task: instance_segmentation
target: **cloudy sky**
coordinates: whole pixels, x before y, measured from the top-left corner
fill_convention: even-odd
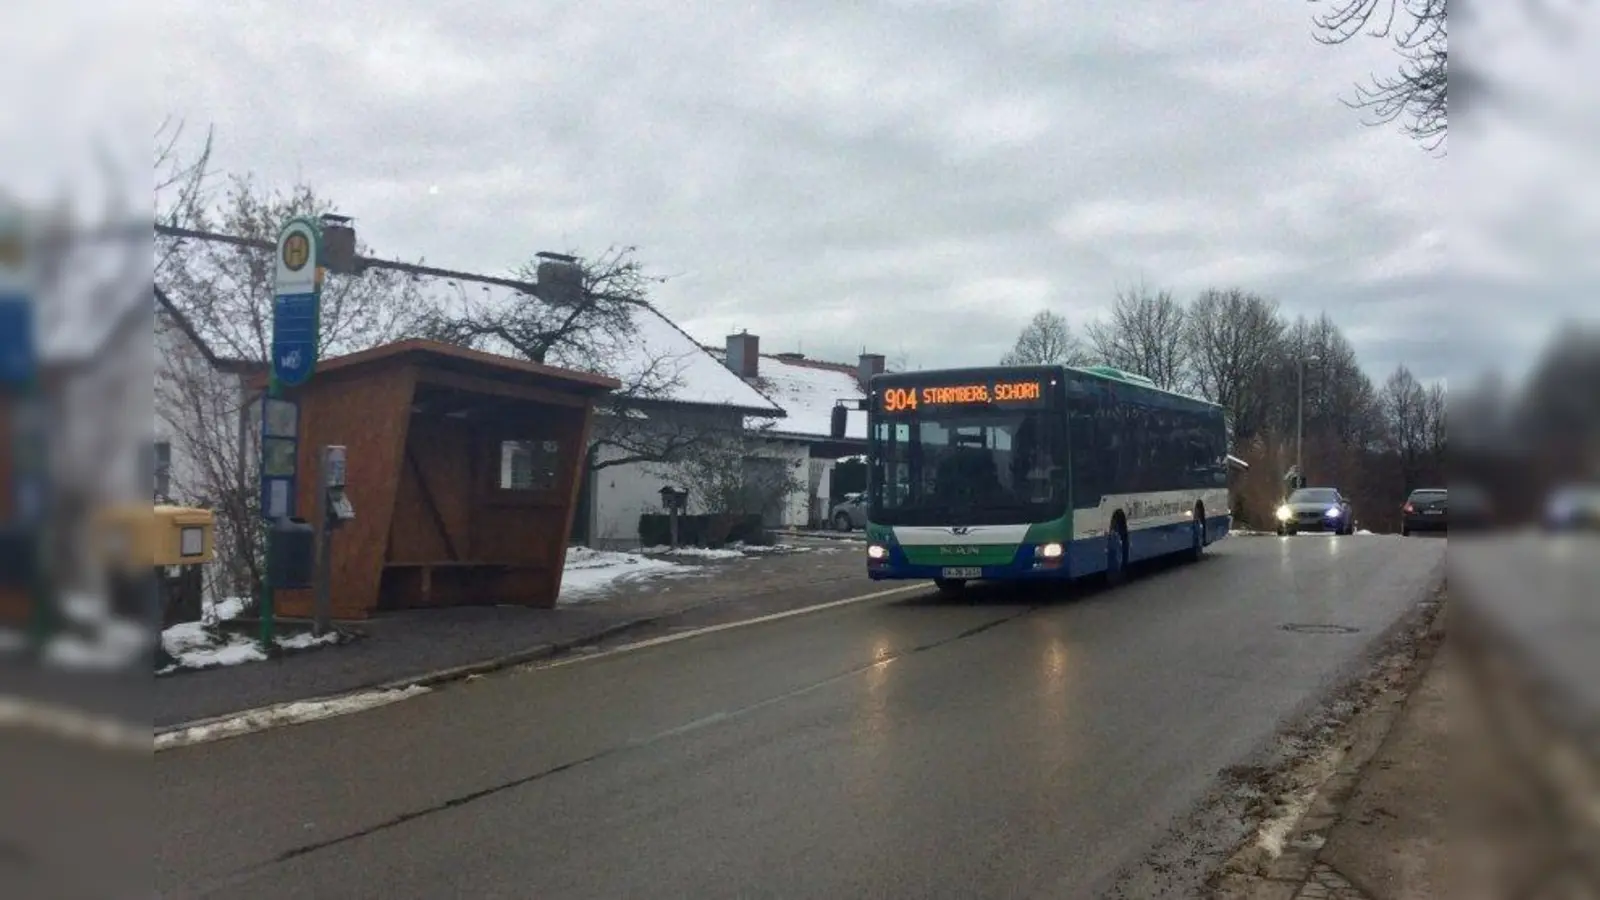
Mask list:
[[[1340,101],[1363,76],[1393,64],[1378,40],[1325,49],[1311,40],[1312,5],[1294,0],[1211,3],[1123,0],[1114,3],[968,2],[649,3],[641,0],[448,4],[403,0],[175,2],[161,54],[161,112],[217,128],[216,166],[279,185],[303,178],[337,201],[380,255],[500,274],[541,249],[589,251],[630,243],[656,272],[672,277],[655,298],[667,313],[707,343],[740,328],[761,335],[764,349],[850,359],[864,346],[926,366],[994,362],[1035,310],[1052,307],[1078,327],[1102,312],[1116,290],[1140,281],[1188,296],[1208,286],[1241,286],[1276,297],[1291,314],[1332,315],[1375,376],[1404,361],[1426,378],[1446,377],[1484,354],[1536,347],[1545,332],[1494,313],[1478,276],[1445,260],[1451,160],[1432,157],[1391,128],[1367,129]]]

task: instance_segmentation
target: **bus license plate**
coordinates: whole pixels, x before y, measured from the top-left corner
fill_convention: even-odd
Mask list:
[[[982,572],[982,568],[968,567],[963,567],[959,568],[943,568],[942,577],[946,579],[976,579],[981,578]]]

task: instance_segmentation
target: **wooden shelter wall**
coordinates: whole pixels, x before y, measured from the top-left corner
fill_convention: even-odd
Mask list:
[[[320,481],[320,446],[343,445],[347,448],[347,491],[355,507],[355,519],[334,532],[330,591],[335,618],[365,618],[376,606],[401,468],[416,371],[408,366],[361,372],[357,378],[338,373],[315,377],[310,388],[288,393],[289,398],[301,400],[299,471],[296,498],[298,516],[321,526],[315,519]],[[310,616],[315,611],[311,590],[277,591],[278,612],[286,616]]]

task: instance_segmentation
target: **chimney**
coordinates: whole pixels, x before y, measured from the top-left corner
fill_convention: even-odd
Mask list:
[[[759,337],[745,332],[735,335],[729,335],[726,339],[726,366],[741,378],[750,379],[758,377],[759,371]]]
[[[883,373],[885,369],[885,357],[880,354],[874,354],[862,353],[859,358],[858,375],[859,384],[864,392],[868,389],[869,383],[872,376]]]

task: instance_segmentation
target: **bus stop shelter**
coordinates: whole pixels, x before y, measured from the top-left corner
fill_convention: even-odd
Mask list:
[[[550,608],[557,600],[595,402],[619,385],[614,379],[489,354],[431,341],[409,340],[319,362],[313,378],[282,396],[300,404],[296,505],[299,516],[312,521],[318,506],[320,447],[342,444],[346,449],[346,491],[355,513],[333,533],[330,586],[332,614],[337,619],[360,619],[382,610],[466,604],[505,604]],[[280,616],[311,617],[315,603],[311,590],[279,590],[274,597]]]

